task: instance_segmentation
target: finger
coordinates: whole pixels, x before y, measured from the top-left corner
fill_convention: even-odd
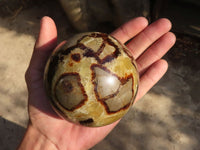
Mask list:
[[[131,39],[132,38],[144,29],[148,24],[148,22],[146,18],[142,17],[139,17],[135,18],[129,21],[121,26],[113,32],[110,34],[117,39],[122,43],[124,43]]]
[[[159,60],[153,64],[145,73],[145,75],[144,73],[142,77],[141,75],[139,86],[138,92],[135,102],[137,101],[149,91],[161,78],[165,73],[166,72],[168,67],[168,63],[164,60]]]
[[[43,70],[46,63],[47,59],[49,56],[52,50],[56,47],[57,43],[57,31],[56,26],[54,22],[51,18],[47,17],[43,17],[41,20],[40,26],[40,30],[38,38],[36,42],[35,46],[31,60],[30,64],[30,68],[40,71]]]
[[[176,38],[174,34],[170,32],[169,32],[164,35],[157,41],[145,52],[137,59],[137,63],[138,71],[141,73],[139,74],[144,74],[142,73],[146,71],[145,70],[155,62],[165,55],[170,48],[174,45]]]
[[[128,49],[130,50],[133,55],[134,58],[137,59],[150,45],[163,35],[168,32],[171,28],[171,22],[167,19],[161,18],[163,19],[160,19],[150,25],[133,39],[127,44]]]

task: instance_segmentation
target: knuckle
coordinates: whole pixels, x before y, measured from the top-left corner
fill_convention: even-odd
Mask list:
[[[31,76],[30,75],[30,70],[28,68],[25,73],[25,80],[27,84],[28,82],[29,81]]]

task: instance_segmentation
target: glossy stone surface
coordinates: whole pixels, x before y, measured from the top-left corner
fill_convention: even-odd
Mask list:
[[[114,122],[124,116],[132,105],[137,92],[139,78],[135,62],[125,46],[112,37],[106,34],[97,32],[90,32],[88,33],[82,33],[75,36],[68,40],[68,42],[54,51],[46,66],[44,79],[47,92],[51,103],[55,111],[69,121],[79,124],[93,127],[106,125]]]

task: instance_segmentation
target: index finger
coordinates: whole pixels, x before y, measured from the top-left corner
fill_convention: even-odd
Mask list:
[[[112,36],[118,40],[122,43],[124,44],[125,43],[139,33],[145,28],[147,27],[148,23],[147,19],[144,17],[139,17],[135,18],[127,22],[118,28],[110,34]]]

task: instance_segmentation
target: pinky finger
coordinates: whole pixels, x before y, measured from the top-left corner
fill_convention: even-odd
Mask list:
[[[162,77],[166,72],[168,68],[168,64],[165,60],[161,59],[157,61],[149,67],[147,71],[140,77],[140,80],[138,92],[135,102],[136,102],[148,92]]]

